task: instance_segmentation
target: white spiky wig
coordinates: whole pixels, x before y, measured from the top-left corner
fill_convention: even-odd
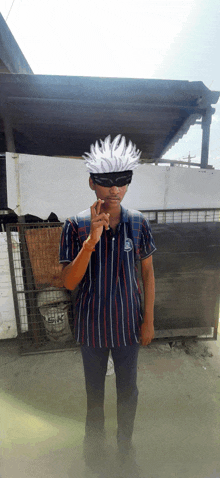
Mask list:
[[[104,173],[119,172],[131,170],[135,169],[138,165],[141,154],[140,150],[136,150],[136,146],[130,140],[127,147],[125,137],[118,134],[114,139],[111,144],[111,135],[107,136],[104,141],[100,140],[101,145],[100,147],[98,141],[96,141],[95,145],[91,145],[90,149],[90,153],[86,153],[82,156],[85,160],[87,169],[89,173]]]

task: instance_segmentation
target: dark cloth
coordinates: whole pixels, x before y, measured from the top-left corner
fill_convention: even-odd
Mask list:
[[[137,362],[138,358],[139,344],[124,346],[111,349],[116,377],[117,401],[117,417],[118,427],[117,436],[118,442],[123,442],[130,441],[132,436],[136,411],[138,395],[137,380]],[[94,438],[98,435],[104,436],[104,392],[105,380],[107,368],[109,352],[109,348],[99,348],[95,349],[82,344],[81,351],[83,360],[87,398],[86,436]]]

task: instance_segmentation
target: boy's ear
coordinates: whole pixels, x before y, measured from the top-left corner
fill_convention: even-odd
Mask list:
[[[91,177],[89,177],[89,185],[92,190],[95,190],[95,186],[93,182]]]

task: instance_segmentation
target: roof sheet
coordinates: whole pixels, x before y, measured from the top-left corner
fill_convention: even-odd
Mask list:
[[[81,156],[96,139],[103,138],[109,134],[113,137],[120,133],[133,141],[142,152],[142,157],[151,161],[162,156],[182,135],[188,131],[189,127],[209,109],[211,105],[217,103],[220,93],[211,91],[201,82],[196,82],[165,80],[117,78],[77,77],[33,75],[2,75],[0,77],[1,97],[13,130],[16,149],[18,153],[54,156]],[[0,126],[0,132],[2,139],[1,148],[3,148],[4,134],[3,117]]]
[[[0,72],[5,71],[4,72],[29,74],[33,73],[33,72],[28,63],[16,41],[9,28],[1,13],[0,14]]]

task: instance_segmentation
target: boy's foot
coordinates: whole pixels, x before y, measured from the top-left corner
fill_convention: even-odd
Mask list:
[[[134,445],[133,445],[131,440],[129,440],[122,442],[118,441],[118,449],[117,458],[119,474],[118,473],[118,478],[140,478],[139,469],[138,465],[136,461],[136,451]]]
[[[99,434],[94,434],[92,435],[85,435],[83,443],[83,454],[85,462],[85,463],[92,471],[97,472],[103,467],[103,460],[104,462],[106,456],[105,441],[105,436],[104,434],[98,435]]]
[[[121,439],[117,438],[118,450],[119,457],[122,461],[133,460],[135,459],[135,448],[133,444],[131,439]]]

